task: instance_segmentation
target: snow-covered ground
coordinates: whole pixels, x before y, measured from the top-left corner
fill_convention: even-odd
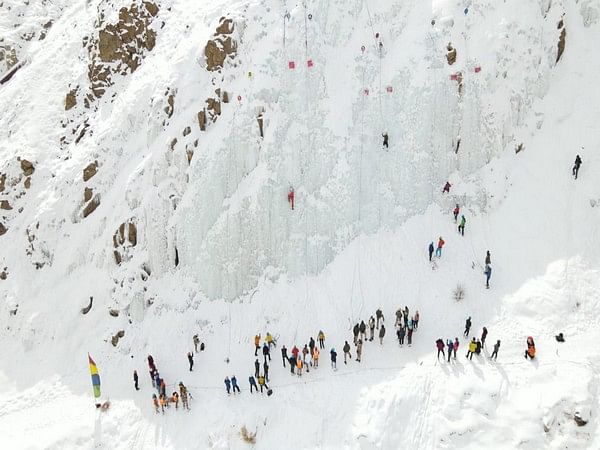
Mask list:
[[[0,442],[4,448],[245,448],[240,427],[256,432],[256,448],[599,448],[600,293],[600,156],[600,91],[596,87],[600,64],[600,0],[336,1],[161,2],[149,25],[157,39],[133,74],[114,74],[105,94],[84,106],[92,54],[83,43],[97,38],[100,14],[111,24],[132,1],[55,1],[28,6],[14,0],[0,6],[0,31],[24,64],[0,89],[0,179],[6,174],[0,197],[13,208],[0,210],[5,233],[0,236],[0,300]],[[298,378],[283,368],[276,348],[270,374],[273,396],[249,395],[247,379],[254,370],[253,335],[270,331],[289,348],[306,344],[321,328],[327,337],[319,368]],[[182,380],[194,395],[190,410],[154,414],[146,358],[151,353],[171,392]],[[383,344],[366,342],[361,363],[343,364],[342,346],[355,322],[366,319],[382,307],[388,328]],[[223,16],[233,19],[237,51],[220,72],[207,72],[204,50]],[[394,335],[393,312],[406,305],[422,317],[411,348],[400,348]],[[473,317],[472,335],[479,336],[484,325],[490,330],[483,355],[466,361],[465,317]],[[94,408],[86,353],[96,360],[109,410],[101,413]],[[197,116],[218,88],[229,93],[216,121],[201,131]],[[436,361],[435,340],[457,337],[462,341],[456,362]],[[442,235],[447,243],[434,271],[427,259],[427,245]],[[206,345],[190,374],[186,357],[196,332]],[[459,202],[467,220],[465,236],[459,236],[450,210]],[[242,395],[227,397],[222,379],[236,374]],[[486,249],[492,254],[491,290],[486,290],[482,271]],[[526,336],[535,337],[538,357],[532,362],[523,357]],[[84,219],[84,187],[101,203]],[[135,224],[135,244],[118,236],[120,224]],[[584,160],[578,180],[572,180],[571,169],[576,153]],[[24,40],[22,31],[49,29],[43,39]],[[76,105],[65,112],[65,95],[78,85]],[[84,183],[82,169],[97,160],[97,173]],[[16,157],[32,162],[35,169],[26,188],[26,170]],[[566,29],[565,51],[556,63],[560,30]],[[296,209],[291,211],[286,199],[290,184],[296,189]],[[336,347],[339,370],[330,369],[328,351]],[[502,341],[497,362],[487,359],[497,339]],[[447,43],[457,50],[456,62],[449,66]],[[132,370],[139,372],[141,391],[133,390]],[[263,110],[264,138],[260,137],[256,117]],[[383,131],[390,134],[390,149],[381,150]],[[466,297],[457,302],[452,295],[459,283]],[[175,93],[172,114],[166,112],[168,93]],[[110,339],[121,329],[125,334],[114,347]],[[446,179],[452,183],[450,195],[440,193]],[[450,76],[461,72],[462,91]],[[559,344],[553,335],[563,331],[567,342]],[[87,131],[77,144],[74,139],[86,123]],[[93,295],[91,311],[80,313]],[[574,414],[589,422],[578,427]]]

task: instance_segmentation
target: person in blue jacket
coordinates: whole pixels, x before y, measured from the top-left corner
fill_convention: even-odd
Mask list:
[[[224,381],[226,388],[227,393],[230,394],[231,386],[231,382],[229,378],[229,377],[226,376]]]
[[[489,281],[491,276],[492,270],[492,269],[490,264],[486,264],[485,268],[484,273],[486,277],[486,288],[489,289]]]
[[[429,251],[429,259],[430,263],[432,261],[432,257],[435,250],[434,244],[435,243],[431,242],[428,249]]]

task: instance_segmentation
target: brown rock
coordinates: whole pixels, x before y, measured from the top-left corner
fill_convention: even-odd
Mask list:
[[[137,242],[137,229],[135,224],[133,223],[129,223],[128,226],[128,239],[132,246],[136,246]]]
[[[121,256],[119,252],[115,250],[114,253],[115,261],[117,265],[121,265],[120,264],[122,260]]]
[[[193,150],[188,149],[187,151],[186,149],[187,158],[189,166],[191,163],[192,157],[193,159],[193,154],[194,154]]]
[[[212,122],[216,121],[216,116],[221,115],[221,104],[219,100],[212,98],[208,98],[206,101],[207,105],[207,109],[211,112],[211,119],[214,121]]]
[[[31,177],[27,177],[24,182],[24,186],[26,189],[30,189],[31,185]]]
[[[143,2],[144,5],[146,9],[150,14],[150,15],[154,17],[158,14],[159,10],[158,6],[156,4],[149,2],[145,1],[147,2]]]
[[[448,43],[447,48],[448,52],[446,56],[448,64],[452,65],[456,62],[457,54],[457,50],[453,47],[451,43]]]
[[[191,133],[191,129],[188,125],[183,131],[183,135],[184,137],[190,134]]]
[[[263,117],[263,112],[261,111],[258,116],[257,119],[258,124],[259,128],[260,137],[262,138],[264,137],[263,128],[263,122],[264,124]]]
[[[0,175],[0,192],[3,192],[5,188],[6,176],[7,175],[3,173],[1,174]]]
[[[100,200],[98,196],[97,196],[91,200],[86,206],[83,211],[83,217],[85,218],[95,211],[95,209],[99,206],[100,202]]]
[[[10,201],[5,200],[1,200],[3,201],[0,201],[0,209],[7,210],[11,210],[13,209],[9,202]]]
[[[99,162],[95,161],[94,162],[89,164],[86,168],[83,169],[83,181],[86,182],[94,176],[97,172],[98,167],[98,163]]]
[[[21,164],[21,168],[25,176],[29,176],[33,174],[35,170],[35,168],[33,164],[29,161],[24,159],[22,159],[20,163]]]
[[[65,103],[65,110],[67,111],[73,108],[77,103],[77,96],[76,98],[77,89],[72,90],[66,94]]]
[[[93,194],[93,189],[89,188],[86,187],[84,190],[84,201],[85,203],[89,202],[92,198]]]
[[[231,34],[234,30],[234,24],[232,19],[225,19],[223,16],[220,20],[220,24],[216,29],[216,33],[215,35],[219,34],[224,35]]]
[[[168,118],[171,118],[173,114],[174,110],[174,98],[175,100],[174,94],[172,94],[168,96],[167,101],[167,107],[164,108],[165,113],[166,113]]]
[[[109,309],[109,314],[113,317],[118,317],[119,315],[119,310],[115,309]]]
[[[4,235],[8,230],[7,229],[1,222],[0,224],[0,236]]]
[[[206,129],[206,122],[207,122],[206,118],[206,114],[205,110],[203,110],[198,113],[198,121],[200,129],[200,130],[205,131]]]
[[[178,141],[177,138],[175,138],[171,141],[170,146],[171,151],[174,151],[175,145],[176,145]]]
[[[1,272],[0,273],[0,280],[6,280],[7,278],[8,273],[4,270]]]
[[[118,241],[120,245],[124,244],[125,240],[125,223],[123,223],[119,226],[118,233]]]
[[[229,96],[228,92],[224,91],[222,97],[223,104],[224,103],[229,103]]]

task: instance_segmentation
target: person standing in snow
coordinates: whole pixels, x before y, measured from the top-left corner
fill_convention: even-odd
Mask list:
[[[460,212],[460,208],[458,204],[457,203],[453,211],[454,219],[455,223],[457,223],[457,219]]]
[[[379,329],[379,325],[380,319],[383,324],[384,320],[384,317],[381,309],[377,309],[376,314],[376,328]]]
[[[437,257],[441,258],[442,253],[442,249],[445,243],[445,242],[440,235],[437,246],[437,248],[435,253]]]
[[[447,181],[444,186],[442,193],[449,193],[451,186],[451,184]]]
[[[195,352],[196,353],[198,353],[198,346],[200,342],[198,334],[195,334],[193,337],[193,341]]]
[[[265,363],[267,360],[267,356],[270,362],[270,360],[271,360],[269,347],[266,342],[265,342],[263,346],[262,351]]]
[[[297,358],[296,362],[297,374],[299,376],[303,375],[302,374],[302,369],[304,365],[303,361],[301,358]]]
[[[187,389],[181,381],[179,384],[180,396],[182,403],[183,408],[189,410],[188,397],[188,391]]]
[[[525,352],[525,356],[526,360],[527,358],[534,359],[535,357],[536,351],[534,342],[532,337],[528,337],[527,340],[527,349]]]
[[[193,355],[193,353],[192,352],[188,352],[187,356],[189,364],[189,370],[191,373],[194,364]]]
[[[237,383],[237,379],[235,375],[232,375],[231,382],[231,383],[234,395],[237,389],[238,394],[239,393],[241,393],[241,391]]]
[[[401,324],[397,331],[397,336],[399,341],[399,345],[402,347],[404,343],[404,339],[406,331],[405,329]]]
[[[267,362],[265,361],[263,365],[264,372],[264,376],[265,376],[267,382],[269,382],[269,366]]]
[[[413,329],[416,331],[418,327],[418,323],[420,319],[420,315],[418,310],[417,309],[413,318]]]
[[[357,344],[356,353],[357,353],[357,357],[356,361],[360,363],[361,361],[362,350],[362,346],[363,344],[362,339],[359,339]]]
[[[462,214],[460,223],[458,226],[458,231],[462,234],[460,235],[464,236],[464,232],[466,221],[466,219],[464,215],[463,216]]]
[[[288,202],[291,206],[291,209],[294,210],[295,193],[294,188],[290,186],[288,193]]]
[[[296,357],[293,356],[293,355],[289,358],[290,370],[290,371],[293,376],[296,366]]]
[[[412,344],[412,339],[413,329],[411,328],[409,328],[407,332],[407,345],[410,347]]]
[[[258,387],[256,383],[255,377],[251,375],[250,377],[249,375],[250,392],[253,393],[253,387],[258,393]]]
[[[320,352],[318,348],[316,346],[313,350],[312,356],[313,364],[314,368],[317,368],[320,355]]]
[[[284,344],[281,349],[282,358],[283,362],[283,366],[285,369],[286,365],[285,364],[288,359],[287,353],[287,349]]]
[[[572,171],[572,173],[575,179],[577,179],[579,169],[582,163],[582,161],[579,155],[576,156],[576,157]]]
[[[300,351],[296,345],[294,345],[291,352],[294,358],[297,359]]]
[[[259,379],[258,378],[260,369],[260,363],[258,359],[258,357],[255,361],[254,366],[255,364],[255,378]]]
[[[353,328],[354,344],[356,347],[359,334],[359,325],[357,322]]]
[[[260,392],[263,393],[263,387],[268,390],[269,389],[267,383],[266,385],[265,377],[261,375],[261,376],[258,377],[258,383],[260,387]]]
[[[261,338],[260,334],[256,334],[254,338],[255,350],[255,356],[257,356],[260,348],[260,338]]]
[[[431,263],[433,255],[435,249],[433,241],[429,244],[428,250],[429,254],[429,260]]]
[[[491,277],[492,270],[491,265],[488,264],[485,266],[484,273],[486,277],[486,288],[489,289],[489,281]]]
[[[439,357],[440,353],[443,355],[443,359],[445,359],[444,344],[443,340],[440,337],[437,341],[436,339],[437,354],[437,358],[439,361]]]
[[[470,357],[470,360],[472,360],[472,357],[475,352],[476,352],[477,344],[475,338],[473,337],[471,342],[469,343],[468,347],[468,351],[466,355],[466,359]]]
[[[481,338],[481,342],[482,348],[485,344],[485,342],[488,332],[488,331],[486,327],[483,327]]]
[[[347,364],[347,356],[351,361],[352,357],[352,356],[350,352],[350,346],[348,342],[346,340],[343,348],[344,356],[344,364]]]
[[[401,308],[400,308],[396,311],[395,316],[396,314],[396,320],[394,324],[394,326],[402,326],[403,320],[403,312]]]
[[[481,353],[482,345],[480,340],[478,338],[476,341],[476,348],[475,352],[478,356]]]
[[[472,323],[471,322],[471,316],[469,316],[466,321],[465,324],[465,329],[463,335],[466,337],[468,337]]]
[[[138,381],[139,381],[137,372],[138,371],[134,370],[133,375],[134,382],[134,386],[137,392],[138,389],[139,391]]]
[[[324,344],[325,336],[322,330],[320,330],[318,336],[318,338],[320,349],[324,349],[325,348]]]
[[[270,351],[272,345],[275,346],[275,343],[272,335],[268,332],[267,331],[266,337],[265,339]]]
[[[485,265],[490,265],[491,263],[491,257],[489,249],[486,253],[485,261]]]
[[[309,351],[306,344],[305,344],[302,350],[302,360],[305,365],[306,363],[306,357],[309,352]]]
[[[225,386],[226,386],[226,390],[228,395],[230,394],[231,384],[229,377],[226,376],[224,380]]]
[[[447,339],[448,360],[448,363],[450,363],[451,356],[453,349],[453,343],[451,339]],[[438,353],[438,359],[439,357],[439,351]]]
[[[332,369],[337,369],[337,353],[333,347],[330,352],[330,356]]]
[[[385,149],[389,148],[389,137],[387,132],[383,132],[385,133],[382,133],[383,141],[383,147],[387,148]]]
[[[176,411],[178,409],[179,401],[179,395],[175,390],[172,394],[170,401],[175,404]]]
[[[359,327],[360,336],[361,340],[365,341],[366,339],[366,326],[365,322],[361,320]]]
[[[457,337],[456,337],[453,345],[454,359],[456,359],[456,356],[459,345],[459,341]]]
[[[494,343],[493,351],[490,357],[491,360],[492,358],[497,361],[497,356],[501,341],[499,340],[498,339],[495,345]]]
[[[379,331],[379,335],[380,345],[382,345],[384,336],[386,331],[384,325],[382,324]]]
[[[371,316],[368,322],[370,334],[369,341],[373,341],[374,337],[375,324],[375,320],[373,316]]]

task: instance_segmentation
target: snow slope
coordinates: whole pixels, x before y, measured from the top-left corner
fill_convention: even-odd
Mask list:
[[[0,172],[7,174],[7,187],[0,195],[13,209],[3,210],[0,265],[9,274],[0,284],[2,298],[0,440],[9,448],[243,448],[239,427],[257,431],[257,448],[589,448],[600,446],[598,434],[599,296],[597,151],[600,95],[594,85],[600,68],[595,43],[600,42],[597,1],[490,1],[318,2],[211,2],[210,6],[175,0],[163,2],[152,24],[157,42],[134,73],[118,77],[91,109],[78,105],[65,112],[65,95],[74,85],[85,86],[90,56],[80,42],[94,32],[101,9],[110,22],[127,2],[53,2],[52,8],[31,14],[30,26],[51,14],[55,21],[44,40],[20,46],[26,65],[1,89]],[[246,380],[253,370],[252,337],[270,331],[289,347],[303,344],[321,328],[338,352],[339,371],[330,371],[325,351],[319,369],[297,379],[280,367],[276,352],[271,372],[273,397],[251,398]],[[484,325],[490,330],[487,353],[497,338],[502,340],[498,362],[464,360],[465,342],[455,363],[435,363],[434,340],[461,336],[465,318],[471,315],[477,336]],[[191,413],[153,414],[145,359],[150,352],[170,387],[181,379],[194,395]],[[383,346],[367,342],[362,363],[342,364],[342,345],[354,323],[369,316],[382,306],[389,327]],[[234,19],[238,53],[219,73],[205,71],[204,45],[225,15]],[[396,308],[406,305],[421,312],[421,323],[412,348],[399,348],[390,323]],[[218,120],[202,132],[196,115],[217,86],[231,94]],[[85,353],[95,357],[111,408],[106,414],[94,410]],[[137,244],[113,247],[113,236],[123,222],[136,224]],[[427,244],[441,235],[448,243],[435,271],[426,260]],[[190,374],[185,356],[197,331],[207,346]],[[59,145],[61,137],[84,116],[90,130],[80,141]],[[459,201],[468,220],[465,237],[458,236],[449,210]],[[84,219],[81,196],[85,186],[101,197],[99,207]],[[236,373],[243,391],[239,398],[226,398],[222,379]],[[482,263],[487,249],[493,253],[492,290],[483,288]],[[535,336],[539,357],[532,363],[522,358],[526,335]],[[25,189],[17,156],[35,163],[30,188]],[[557,65],[556,52],[561,17],[567,30],[566,49]],[[164,116],[166,89],[176,93],[172,117]],[[569,176],[576,152],[584,162],[577,182]],[[82,169],[96,159],[99,173],[82,183]],[[291,212],[285,198],[290,184],[295,187],[297,209]],[[1,15],[3,29],[20,17],[15,9]],[[458,282],[464,286],[467,298],[457,303],[451,295]],[[448,41],[458,50],[452,67],[445,59]],[[265,133],[261,139],[255,118],[264,107]],[[142,391],[132,390],[132,370],[139,371]],[[390,132],[390,150],[380,149],[382,131]],[[449,75],[463,72],[462,95]],[[118,329],[126,332],[115,348],[109,342]],[[447,178],[453,185],[450,197],[439,192]],[[576,412],[590,422],[579,428],[572,418]],[[90,295],[95,297],[90,313],[80,314]],[[559,345],[552,336],[562,330],[567,342]],[[121,265],[115,265],[114,248],[123,253]],[[121,311],[118,318],[108,315],[109,307]]]

